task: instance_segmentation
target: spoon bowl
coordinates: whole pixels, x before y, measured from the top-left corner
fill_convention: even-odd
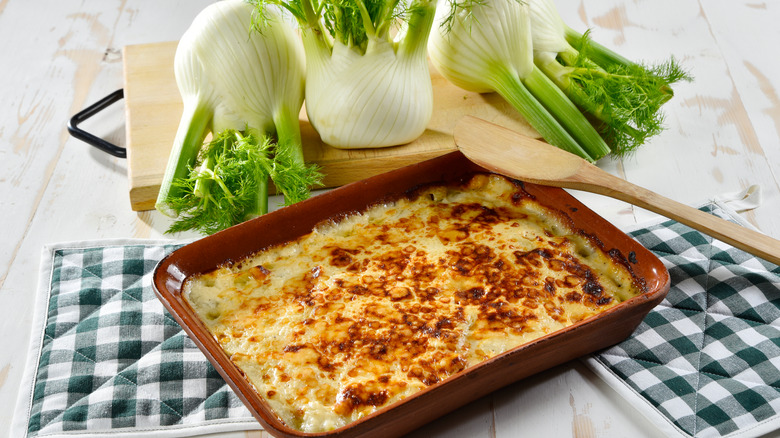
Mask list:
[[[520,180],[543,185],[587,191],[615,198],[668,217],[731,245],[775,264],[780,264],[780,242],[764,234],[741,226],[672,200],[607,173],[596,166],[573,154],[538,140],[474,117],[467,116],[459,121],[453,133],[456,146],[470,160],[494,172]]]

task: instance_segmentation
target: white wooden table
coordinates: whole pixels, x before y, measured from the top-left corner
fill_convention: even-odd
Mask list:
[[[28,346],[41,249],[47,243],[108,238],[161,238],[169,222],[156,212],[132,212],[127,192],[126,164],[67,135],[66,121],[78,111],[123,85],[121,49],[124,45],[177,40],[207,0],[42,1],[0,0],[0,211],[0,437],[8,435]],[[695,82],[676,86],[676,96],[666,107],[668,129],[630,159],[599,163],[605,170],[686,204],[697,205],[719,194],[761,184],[764,203],[743,216],[766,234],[780,239],[780,61],[775,44],[780,43],[780,2],[753,0],[607,0],[596,2],[557,0],[563,17],[575,29],[591,28],[595,38],[631,58],[657,61],[674,54],[695,76]],[[419,430],[416,436],[467,437],[512,437],[516,436],[577,437],[660,436],[647,421],[577,361],[507,387]],[[654,216],[625,204],[593,195],[577,194],[586,204],[623,229]],[[83,126],[121,146],[124,142],[124,116],[121,104],[91,120]],[[263,436],[259,431],[234,436]]]

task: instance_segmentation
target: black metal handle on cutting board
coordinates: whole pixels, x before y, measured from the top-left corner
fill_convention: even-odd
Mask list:
[[[85,142],[107,153],[116,157],[123,158],[127,158],[126,148],[121,147],[113,144],[79,128],[78,125],[98,113],[112,104],[124,98],[124,94],[123,89],[119,89],[81,111],[75,115],[69,120],[68,127],[68,131],[72,136]]]

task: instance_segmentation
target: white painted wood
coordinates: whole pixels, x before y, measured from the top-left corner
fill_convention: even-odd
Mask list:
[[[177,39],[208,0],[40,1],[0,0],[0,147],[0,310],[0,437],[7,437],[29,340],[32,309],[41,249],[46,243],[114,237],[161,238],[169,222],[155,212],[134,213],[129,207],[125,162],[102,153],[69,136],[65,128],[68,117],[122,85],[122,46]],[[780,40],[780,3],[748,0],[607,0],[601,1],[555,0],[565,20],[577,30],[592,29],[594,38],[631,58],[657,62],[672,54],[693,72],[696,81],[676,87],[676,97],[665,106],[668,129],[632,157],[600,163],[601,168],[678,201],[696,206],[719,194],[762,184],[763,205],[743,215],[761,230],[780,239],[780,63],[774,47]],[[414,436],[468,437],[563,436],[593,437],[660,436],[647,422],[577,361],[505,388],[417,431]],[[576,193],[589,206],[623,228],[655,217],[650,213],[599,196]],[[124,119],[120,104],[86,124],[86,128],[121,145],[124,141]],[[232,434],[236,437],[265,437],[260,431]]]

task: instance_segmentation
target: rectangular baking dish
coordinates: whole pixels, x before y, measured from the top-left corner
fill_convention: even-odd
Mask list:
[[[576,228],[597,238],[607,251],[617,250],[626,258],[636,276],[645,284],[647,292],[595,316],[494,357],[348,425],[326,433],[306,433],[292,429],[282,423],[222,349],[182,297],[182,287],[189,277],[210,271],[228,263],[238,261],[264,248],[294,239],[311,231],[314,226],[324,220],[364,209],[389,195],[403,193],[424,183],[453,181],[473,172],[486,170],[468,160],[458,151],[344,186],[196,241],[175,251],[159,263],[154,272],[153,286],[158,298],[203,352],[267,432],[278,437],[387,437],[403,435],[457,408],[511,383],[552,367],[617,343],[629,336],[650,310],[663,300],[669,290],[670,280],[666,268],[652,253],[561,189],[524,183],[524,189],[541,203],[569,215]]]

